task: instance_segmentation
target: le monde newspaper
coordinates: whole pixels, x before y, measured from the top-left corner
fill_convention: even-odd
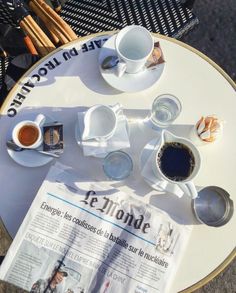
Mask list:
[[[98,293],[133,293],[170,292],[170,287],[191,233],[191,226],[182,225],[175,222],[163,211],[140,201],[110,186],[108,182],[100,183],[82,179],[70,168],[57,163],[52,167],[42,184],[0,268],[0,278],[33,293],[85,293],[89,292]]]

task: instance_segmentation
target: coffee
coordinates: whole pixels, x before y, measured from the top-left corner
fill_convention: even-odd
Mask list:
[[[22,126],[18,132],[18,139],[21,144],[25,146],[29,146],[34,144],[37,140],[39,136],[39,132],[38,128],[32,125],[24,125],[23,128]]]
[[[169,143],[165,143],[161,149],[158,155],[157,162],[160,169],[163,174],[169,179],[175,181],[183,181],[187,179],[192,173],[194,169],[195,165],[195,159],[193,154],[191,150],[184,144],[177,142],[171,142]]]

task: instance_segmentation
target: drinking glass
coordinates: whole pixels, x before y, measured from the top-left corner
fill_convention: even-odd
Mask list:
[[[164,94],[155,98],[153,102],[150,116],[150,120],[153,126],[159,128],[165,128],[172,124],[174,121],[179,115],[182,109],[181,103],[178,98],[170,94]]]
[[[103,170],[107,177],[113,180],[122,180],[128,177],[130,174],[133,168],[133,163],[131,157],[126,153],[122,151],[114,151],[110,153],[104,158],[103,165]]]

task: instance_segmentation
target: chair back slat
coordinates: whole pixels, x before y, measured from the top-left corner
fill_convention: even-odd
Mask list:
[[[14,9],[13,5],[13,1],[7,0],[0,0],[0,24],[6,24],[10,25],[14,27],[18,26],[18,25],[14,19],[13,20],[12,12]]]

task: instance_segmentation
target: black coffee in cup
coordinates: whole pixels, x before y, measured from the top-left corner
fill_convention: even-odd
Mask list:
[[[187,179],[192,173],[194,169],[195,163],[195,159],[191,149],[184,144],[177,142],[172,142],[168,143],[165,143],[161,149],[158,155],[157,162],[160,169],[163,174],[169,179],[175,181],[183,181]]]

